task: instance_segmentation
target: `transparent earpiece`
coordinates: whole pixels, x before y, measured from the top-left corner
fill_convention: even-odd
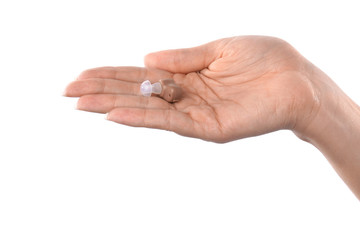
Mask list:
[[[162,87],[160,83],[158,82],[157,82],[153,84],[148,80],[147,80],[143,82],[140,87],[140,90],[143,96],[150,97],[152,93],[156,94],[160,94],[162,90]]]

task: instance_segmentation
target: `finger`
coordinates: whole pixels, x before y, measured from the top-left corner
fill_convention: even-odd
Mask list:
[[[220,44],[226,40],[218,40],[197,47],[172,50],[168,50],[152,53],[145,56],[145,65],[148,67],[157,68],[161,69],[175,73],[187,73],[195,71],[199,71],[203,69],[208,67],[210,63],[217,59],[221,55],[221,51]]]
[[[144,127],[161,129],[175,132],[181,135],[192,137],[195,137],[195,133],[193,123],[191,119],[188,114],[178,111],[174,109],[160,109],[138,108],[116,108],[108,112],[107,119],[118,123],[130,126],[139,127]]]
[[[92,78],[88,78],[88,79],[80,81],[75,81],[69,84],[66,88],[64,95],[70,97],[79,97],[84,95],[93,94],[99,94],[103,93],[112,94],[117,94],[140,95],[140,83],[122,81],[111,79]]]
[[[170,104],[162,99],[157,97],[148,97],[125,95],[99,94],[96,94],[94,95],[86,95],[79,98],[77,105],[77,109],[92,112],[102,113],[106,113],[117,107],[145,108],[149,108],[168,109],[170,106]]]
[[[140,79],[145,79],[147,74],[147,70],[146,68],[134,67],[97,67],[99,68],[94,68],[83,71],[77,78],[77,80],[86,80],[90,78],[99,78],[114,79],[133,82],[139,82],[142,80]]]
[[[151,81],[152,80],[157,80],[161,78],[169,78],[173,75],[171,73],[161,70],[153,69],[149,69],[138,67],[100,67],[98,68],[88,69],[83,72],[78,76],[77,80],[86,80],[90,78],[98,78],[113,79],[131,82],[137,82],[135,83],[141,82],[147,79]]]

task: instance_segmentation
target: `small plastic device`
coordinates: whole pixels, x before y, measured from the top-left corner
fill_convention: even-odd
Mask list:
[[[175,83],[173,79],[165,79],[163,80],[159,80],[159,81],[152,84],[149,80],[145,80],[140,86],[140,90],[143,96],[150,97],[153,93],[153,95],[158,96],[162,98],[168,102],[172,103],[180,100],[182,96],[182,89]]]

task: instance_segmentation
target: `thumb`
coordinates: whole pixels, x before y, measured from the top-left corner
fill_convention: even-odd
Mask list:
[[[145,56],[145,66],[151,68],[156,68],[168,71],[174,73],[187,73],[195,71],[199,71],[207,67],[216,59],[221,55],[217,49],[218,41],[214,41],[203,45],[191,48],[178,49],[174,50],[168,50],[152,53]]]

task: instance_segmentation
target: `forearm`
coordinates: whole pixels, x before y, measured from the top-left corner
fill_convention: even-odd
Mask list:
[[[360,108],[347,96],[346,96],[329,78],[326,83],[332,85],[327,87],[327,92],[323,93],[320,106],[316,116],[308,127],[306,133],[304,135],[304,139],[312,144],[320,150],[329,161],[339,175],[354,193],[360,201]]]

